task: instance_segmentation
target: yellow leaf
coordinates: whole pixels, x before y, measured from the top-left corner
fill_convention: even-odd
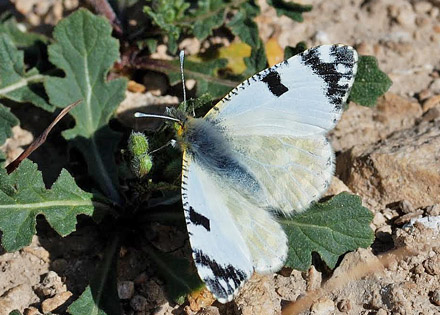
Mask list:
[[[246,70],[246,66],[244,62],[244,58],[251,56],[251,47],[247,44],[240,42],[233,43],[227,47],[223,47],[219,49],[219,58],[226,58],[228,61],[227,67],[230,69],[233,74],[238,75],[242,73]]]
[[[266,42],[265,47],[268,63],[270,67],[284,60],[284,52],[277,40],[277,37],[272,37]]]

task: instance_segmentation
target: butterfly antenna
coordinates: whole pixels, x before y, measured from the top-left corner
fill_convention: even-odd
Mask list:
[[[137,118],[141,118],[139,117],[146,118],[158,118],[162,119],[171,120],[179,123],[179,124],[183,123],[178,119],[173,117],[163,115],[155,114],[148,114],[140,112],[137,112],[133,115]]]
[[[184,74],[183,68],[184,66],[184,57],[185,55],[184,50],[181,50],[179,54],[180,63],[181,77],[183,89],[183,101],[185,104],[186,106],[186,90]],[[193,109],[193,116],[195,116],[194,107]]]
[[[149,153],[149,154],[153,154],[165,148],[170,145],[174,147],[176,142],[176,140],[172,139],[169,141],[164,145],[163,145],[160,147],[150,152]]]

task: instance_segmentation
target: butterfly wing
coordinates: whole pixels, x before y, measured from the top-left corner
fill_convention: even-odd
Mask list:
[[[261,208],[240,192],[225,184],[216,173],[199,164],[190,154],[185,153],[182,177],[182,198],[186,221],[195,264],[197,268],[199,275],[209,289],[220,302],[224,303],[231,300],[237,291],[255,270],[261,273],[275,271],[282,267],[287,254],[287,239],[280,225],[272,218],[270,213]]]
[[[200,147],[195,151],[203,158],[195,159],[185,150],[182,177],[182,200],[195,263],[200,277],[220,302],[230,301],[237,290],[255,270],[263,273],[277,270],[282,266],[287,254],[287,241],[285,233],[268,210],[281,210],[287,213],[302,211],[323,193],[333,173],[333,152],[325,137],[326,132],[334,127],[341,114],[343,104],[353,83],[356,70],[357,54],[352,48],[345,46],[321,46],[309,50],[282,63],[261,72],[244,82],[232,91],[206,115],[205,119],[224,134],[225,144],[218,152],[224,148],[228,154],[228,161],[236,162],[241,166],[234,168],[245,178],[256,182],[248,185],[262,189],[253,197],[247,192],[246,181],[235,181],[235,185],[228,185],[215,167],[208,168],[203,157],[216,143],[209,143],[210,149]]]
[[[355,50],[349,46],[337,45],[325,45],[310,49],[270,68],[264,70],[243,82],[234,89],[206,114],[205,118],[225,127],[230,135],[267,135],[271,136],[286,135],[297,137],[319,134],[324,134],[334,127],[341,115],[355,76],[358,58]]]
[[[356,74],[358,57],[356,51],[351,47],[339,45],[326,45],[310,49],[279,64],[260,72],[238,86],[207,113],[206,118],[223,130],[239,161],[248,167],[249,171],[265,189],[268,206],[280,210],[286,214],[303,211],[323,194],[328,186],[334,171],[334,155],[331,147],[325,137],[326,133],[334,127],[340,117]]]

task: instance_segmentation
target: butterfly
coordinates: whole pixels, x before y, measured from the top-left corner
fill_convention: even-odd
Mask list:
[[[278,271],[287,259],[288,247],[286,234],[276,219],[277,214],[293,215],[304,211],[326,191],[334,172],[334,154],[325,134],[334,128],[341,115],[356,75],[358,56],[354,48],[343,45],[324,45],[309,49],[289,59],[256,74],[236,87],[217,104],[202,118],[195,118],[182,114],[175,114],[174,120],[179,122],[177,139],[183,149],[182,183],[181,188],[182,201],[193,257],[199,276],[220,303],[231,301],[239,289],[254,272],[266,274]]]

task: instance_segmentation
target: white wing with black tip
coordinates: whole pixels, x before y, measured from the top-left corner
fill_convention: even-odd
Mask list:
[[[317,134],[325,134],[334,127],[340,117],[356,74],[357,68],[358,55],[354,49],[348,46],[338,45],[325,45],[312,48],[272,67],[264,70],[241,83],[208,112],[205,118],[224,126],[231,136],[245,136],[249,135],[276,136],[281,135],[299,137]]]
[[[270,213],[257,205],[240,192],[223,183],[220,177],[207,168],[200,165],[187,154],[185,154],[182,178],[182,198],[187,226],[195,264],[200,277],[205,283],[207,287],[221,303],[230,302],[239,289],[255,270],[261,273],[273,272],[281,268],[287,256],[287,239],[280,225],[272,218]]]

